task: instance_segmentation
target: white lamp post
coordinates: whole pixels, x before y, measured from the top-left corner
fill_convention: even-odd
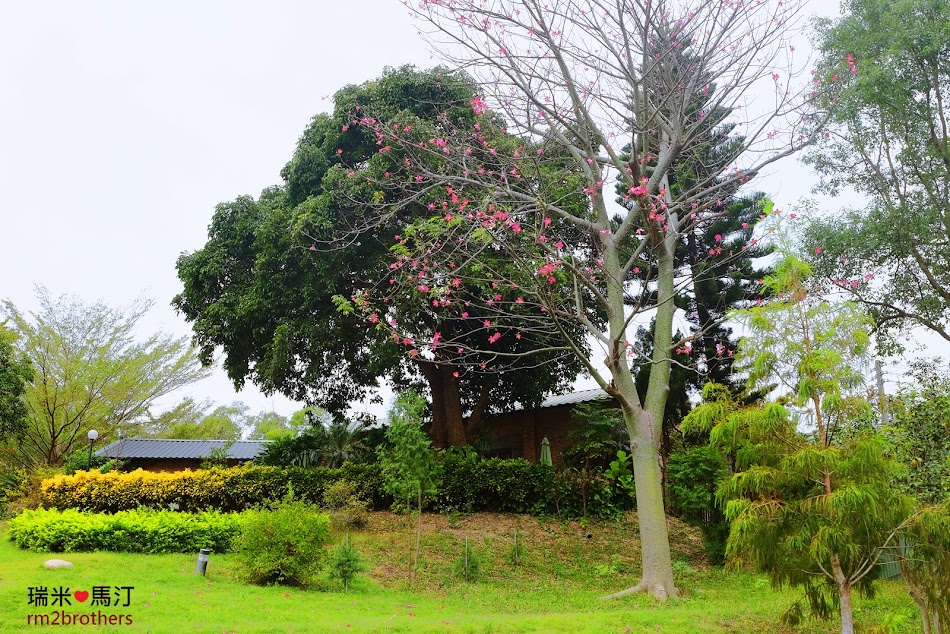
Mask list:
[[[91,461],[93,446],[99,435],[97,430],[91,429],[87,434],[89,441],[89,452],[87,462],[87,471],[91,469]]]

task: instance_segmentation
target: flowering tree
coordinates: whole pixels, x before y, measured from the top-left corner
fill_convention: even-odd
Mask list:
[[[676,292],[690,281],[680,275],[674,254],[684,235],[722,214],[722,201],[765,167],[800,150],[820,124],[800,110],[811,94],[791,89],[795,79],[787,37],[797,9],[789,3],[697,3],[576,1],[547,4],[538,0],[427,0],[410,6],[429,38],[444,56],[477,77],[484,93],[469,102],[479,120],[467,127],[433,127],[405,118],[386,120],[366,111],[352,113],[354,123],[373,130],[380,150],[397,167],[373,181],[373,194],[362,201],[369,220],[390,217],[406,207],[408,185],[425,198],[432,217],[407,227],[397,240],[390,272],[377,289],[364,289],[347,301],[399,337],[401,322],[391,294],[413,288],[425,309],[440,315],[439,325],[464,325],[470,338],[459,342],[448,327],[414,335],[407,347],[417,356],[450,350],[458,365],[503,371],[514,359],[539,352],[575,355],[603,389],[620,403],[630,435],[636,482],[643,569],[641,583],[621,593],[644,591],[662,599],[675,593],[662,493],[658,445],[674,347],[688,341],[672,342]],[[629,361],[638,355],[631,332],[637,314],[655,317],[649,386],[643,399],[638,396]],[[674,164],[703,156],[710,132],[705,118],[712,112],[734,113],[735,125],[721,133],[737,141],[706,157],[691,178],[670,179]],[[500,349],[497,344],[527,337],[548,343],[526,351]],[[714,251],[727,255],[740,249],[729,234],[719,236]],[[605,358],[604,365],[591,359],[582,343],[593,340]],[[614,205],[608,191],[621,187],[621,205]],[[750,104],[753,91],[766,98]],[[356,165],[351,177],[366,178]]]
[[[950,185],[950,110],[945,92],[950,84],[950,38],[946,26],[950,18],[950,6],[946,2],[857,0],[842,3],[842,18],[820,24],[821,66],[840,75],[842,86],[837,98],[833,125],[807,158],[824,178],[823,189],[833,194],[847,186],[868,197],[863,206],[810,222],[805,238],[818,272],[864,305],[874,319],[881,342],[900,349],[905,329],[923,327],[950,342],[950,200],[946,194]]]
[[[249,379],[267,393],[276,392],[325,408],[339,417],[354,401],[364,400],[383,376],[396,388],[413,387],[430,395],[430,434],[436,447],[472,444],[483,415],[512,401],[530,405],[574,380],[580,366],[574,355],[547,353],[530,337],[499,344],[523,355],[529,349],[538,353],[508,367],[503,378],[496,371],[485,373],[473,362],[467,372],[456,366],[445,348],[432,355],[403,355],[419,332],[424,339],[437,330],[449,334],[436,315],[416,309],[419,294],[414,285],[390,298],[390,307],[400,311],[400,336],[394,340],[374,322],[337,310],[333,295],[371,288],[391,263],[389,248],[407,225],[431,214],[426,205],[433,203],[414,187],[391,187],[387,194],[401,205],[399,212],[361,222],[361,199],[374,200],[375,183],[402,168],[386,153],[379,153],[373,131],[352,123],[353,113],[371,111],[380,117],[412,120],[417,127],[436,130],[446,126],[474,125],[477,117],[467,103],[476,95],[472,80],[461,73],[403,67],[388,70],[375,80],[343,88],[334,95],[332,112],[316,115],[304,131],[291,159],[282,171],[283,184],[266,189],[257,200],[247,196],[217,206],[204,248],[181,256],[176,267],[184,288],[173,304],[191,322],[204,363],[210,363],[218,349],[223,350],[222,364],[238,389]],[[451,336],[465,340],[472,331],[456,323]],[[541,362],[549,370],[543,375],[530,370]],[[505,135],[498,129],[499,143],[505,143]]]

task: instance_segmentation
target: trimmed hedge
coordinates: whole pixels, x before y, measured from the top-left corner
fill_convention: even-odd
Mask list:
[[[128,473],[80,471],[71,476],[60,475],[42,482],[43,505],[50,508],[113,512],[136,508],[140,506],[187,511],[209,510],[240,511],[259,505],[282,500],[291,489],[295,499],[315,504],[323,503],[325,491],[332,485],[343,480],[354,484],[359,497],[368,501],[376,508],[387,508],[393,501],[384,491],[380,466],[345,464],[340,468],[285,468],[251,465],[241,467],[167,473],[156,473],[139,470]],[[441,488],[428,510],[486,511],[557,515],[575,518],[583,513],[585,493],[587,513],[592,516],[611,516],[617,505],[611,502],[612,494],[602,474],[585,474],[577,471],[557,472],[550,467],[518,459],[484,459],[462,452],[445,452],[440,458]]]
[[[446,454],[442,461],[442,486],[434,504],[441,510],[452,509],[465,512],[488,511],[541,514],[555,511],[554,496],[555,472],[551,467],[533,463],[520,459],[480,459],[466,455]]]
[[[215,552],[229,551],[233,541],[242,530],[241,516],[212,511],[193,514],[143,509],[119,512],[112,515],[87,513],[72,509],[66,510],[39,509],[25,511],[8,522],[9,538],[20,548],[43,552],[71,552],[103,550],[120,552],[161,553],[195,552],[201,548],[208,548]]]
[[[287,469],[249,465],[241,467],[165,473],[147,472],[140,469],[129,473],[80,471],[71,476],[59,475],[42,482],[42,502],[48,508],[114,512],[140,507],[175,508],[182,511],[216,510],[223,511],[241,511],[260,504],[280,500],[292,489],[297,499],[317,504],[321,502],[324,490],[332,484],[343,479],[354,483],[363,497],[376,503],[384,503],[379,469],[374,465],[348,465],[339,469],[317,468],[313,469],[291,468]]]

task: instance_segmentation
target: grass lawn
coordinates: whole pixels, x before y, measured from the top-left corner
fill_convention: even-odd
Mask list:
[[[385,513],[373,513],[369,529],[350,536],[373,570],[346,593],[327,581],[314,589],[248,586],[239,580],[232,556],[212,554],[207,579],[194,576],[195,555],[137,555],[99,552],[52,555],[18,550],[0,531],[0,632],[117,632],[159,633],[450,632],[479,633],[509,632],[582,633],[631,632],[695,633],[708,632],[838,632],[836,622],[808,622],[793,630],[779,626],[779,615],[798,597],[794,591],[774,592],[763,577],[742,571],[725,571],[705,566],[691,530],[673,524],[673,545],[683,597],[661,604],[643,595],[605,602],[597,597],[635,581],[637,556],[634,520],[587,525],[487,514],[460,517],[425,515],[421,571],[411,581],[408,563],[413,530],[408,520]],[[65,608],[28,606],[28,588],[41,586],[91,591],[93,586],[133,586],[129,607],[90,607],[91,599]],[[916,614],[900,583],[883,584],[874,600],[857,600],[857,623],[866,630],[896,613]],[[130,616],[133,624],[60,626],[27,624],[31,614],[49,614],[63,608],[68,615],[119,614]],[[453,571],[467,535],[480,556],[481,578],[477,583],[461,582]],[[510,562],[511,537],[516,524],[525,549],[519,567]],[[65,558],[76,564],[73,570],[46,571],[41,564],[52,556]],[[915,617],[898,632],[920,632]],[[619,556],[616,543],[626,548]]]

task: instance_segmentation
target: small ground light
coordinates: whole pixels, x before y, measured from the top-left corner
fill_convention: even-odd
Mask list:
[[[209,559],[210,550],[205,548],[201,548],[199,552],[195,574],[199,574],[205,576]]]

